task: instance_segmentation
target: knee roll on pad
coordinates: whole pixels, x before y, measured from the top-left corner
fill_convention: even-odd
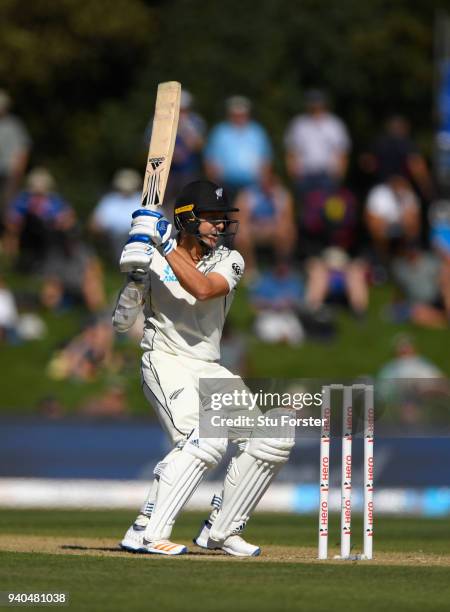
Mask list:
[[[200,438],[198,430],[196,428],[191,434],[183,448],[182,451],[190,454],[199,459],[206,464],[208,468],[215,467],[221,460],[226,452],[228,441],[226,438]]]
[[[182,448],[174,449],[157,467],[159,482],[155,505],[149,522],[144,533],[144,538],[149,541],[168,538],[175,520],[178,514],[194,492],[208,469],[216,466],[223,456],[227,447],[227,439],[209,438],[199,438],[198,430],[194,430],[191,434]]]
[[[289,457],[290,452],[294,444],[294,439],[290,438],[277,439],[263,438],[252,438],[245,451],[230,464],[224,484],[222,505],[214,518],[210,534],[211,540],[221,543],[230,535],[239,532],[245,525],[254,509],[277,474]]]
[[[294,438],[251,438],[247,447],[246,452],[250,455],[257,459],[271,463],[286,463],[290,455],[290,453],[295,443]]]

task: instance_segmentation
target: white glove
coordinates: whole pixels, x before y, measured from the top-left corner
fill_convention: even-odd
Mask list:
[[[172,226],[170,222],[160,213],[154,210],[144,209],[138,209],[132,215],[132,224],[129,236],[148,236],[152,242],[164,256],[176,248],[176,241],[171,238]]]
[[[149,237],[145,235],[138,234],[130,237],[122,251],[119,264],[121,272],[130,273],[134,275],[135,280],[139,280],[139,277],[143,277],[148,272],[154,251],[154,247]]]
[[[172,230],[172,226],[168,220],[160,213],[156,211],[147,209],[137,209],[132,215],[132,220],[131,229],[129,235],[145,235],[149,236],[155,246],[159,246],[164,243],[170,238]]]

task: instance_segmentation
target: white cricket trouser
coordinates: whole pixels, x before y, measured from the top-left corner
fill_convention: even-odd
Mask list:
[[[233,387],[247,389],[240,377],[234,375],[226,368],[215,362],[208,362],[154,350],[143,353],[142,361],[142,381],[144,394],[155,410],[163,427],[174,445],[186,438],[199,424],[199,380],[204,378],[219,379],[233,379]]]
[[[199,436],[200,404],[207,409],[214,407],[207,400],[211,398],[210,391],[248,390],[241,379],[219,364],[172,355],[161,351],[147,351],[142,357],[142,379],[144,393],[155,409],[160,420],[175,447],[157,466],[157,485],[152,488],[142,510],[151,514],[143,536],[149,542],[169,538],[174,523],[180,511],[196,489],[208,469],[215,466],[225,454],[227,440],[222,436],[208,438]],[[232,533],[238,533],[245,525],[255,507],[281,467],[287,460],[294,441],[293,438],[262,438],[250,439],[243,452],[233,459],[228,471],[223,492],[223,502],[219,508],[215,508],[211,537],[220,544]],[[245,431],[236,436],[235,441],[251,438],[251,430]],[[239,406],[233,406],[233,415],[240,412]],[[205,388],[200,383],[201,379],[213,379],[206,381]]]

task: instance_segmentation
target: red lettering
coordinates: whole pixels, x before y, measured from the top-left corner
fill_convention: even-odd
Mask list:
[[[367,476],[370,481],[372,481],[374,476],[374,461],[373,457],[369,457],[368,459],[367,466]]]
[[[351,455],[347,455],[345,458],[345,476],[347,480],[350,480],[351,479],[352,469],[352,457]]]
[[[373,501],[369,501],[367,505],[367,517],[368,523],[371,527],[373,524]]]
[[[329,475],[329,458],[327,457],[323,457],[322,464],[322,481],[328,481]]]

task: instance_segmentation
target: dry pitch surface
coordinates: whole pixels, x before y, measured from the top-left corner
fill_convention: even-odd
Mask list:
[[[116,539],[108,538],[94,538],[58,536],[43,536],[11,534],[2,534],[0,538],[0,550],[6,552],[43,553],[61,555],[84,555],[102,557],[129,558],[140,558],[151,561],[156,559],[167,558],[161,555],[135,555],[121,550]],[[251,560],[255,563],[275,562],[280,563],[304,563],[327,564],[360,563],[366,565],[379,565],[428,567],[433,566],[450,567],[450,553],[446,555],[418,552],[378,552],[372,561],[348,561],[334,560],[333,556],[339,552],[330,548],[330,558],[326,561],[317,560],[317,550],[311,547],[267,545],[263,547],[262,555]],[[185,561],[189,560],[212,561],[218,562],[231,560],[230,556],[218,551],[211,552],[203,550],[188,541],[181,541],[190,549],[188,554],[170,558],[171,561]],[[243,558],[233,558],[233,561],[240,562]]]

